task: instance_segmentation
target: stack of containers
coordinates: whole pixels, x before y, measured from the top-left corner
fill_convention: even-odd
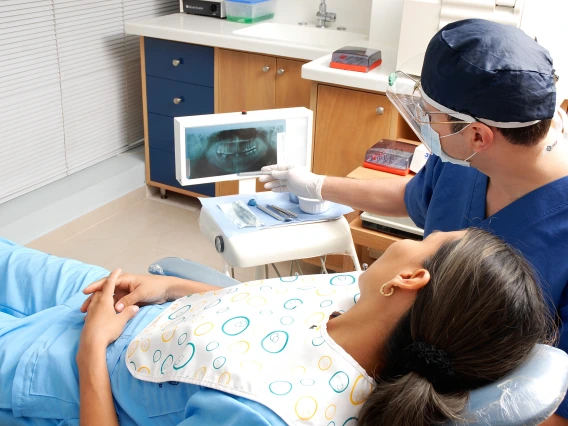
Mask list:
[[[276,0],[226,0],[227,20],[235,22],[250,24],[274,18],[275,5]]]

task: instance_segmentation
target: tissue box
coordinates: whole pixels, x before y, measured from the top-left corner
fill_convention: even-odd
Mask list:
[[[333,68],[354,71],[367,73],[378,66],[382,63],[381,51],[373,49],[358,47],[347,46],[337,50],[332,55],[332,59],[329,67]]]
[[[391,140],[381,140],[366,151],[363,167],[364,167],[386,172],[404,176],[408,174],[410,170],[410,165],[414,154],[415,146],[407,143]]]

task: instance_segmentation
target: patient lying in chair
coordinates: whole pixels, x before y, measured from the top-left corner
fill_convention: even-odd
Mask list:
[[[432,234],[422,242],[404,240],[392,245],[366,272],[286,278],[253,282],[222,288],[172,277],[133,276],[116,271],[109,275],[101,269],[42,255],[42,267],[57,270],[53,288],[41,281],[21,282],[23,273],[4,274],[0,304],[0,424],[21,425],[79,424],[92,425],[305,425],[435,425],[450,420],[464,420],[468,392],[499,379],[519,366],[536,344],[546,342],[553,327],[539,287],[526,260],[499,239],[481,230]],[[20,268],[16,246],[0,250],[0,267]],[[72,278],[60,279],[64,272]]]

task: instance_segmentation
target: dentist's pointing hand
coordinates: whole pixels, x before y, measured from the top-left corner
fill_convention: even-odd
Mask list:
[[[270,189],[274,192],[290,192],[300,197],[315,199],[323,201],[321,190],[326,176],[321,175],[317,175],[308,171],[306,167],[283,164],[266,166],[261,169],[263,171],[271,171],[272,175],[264,175],[259,177],[259,181],[265,183],[265,189]]]

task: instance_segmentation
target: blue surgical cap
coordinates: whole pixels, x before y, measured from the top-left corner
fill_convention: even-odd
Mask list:
[[[452,111],[468,115],[479,120],[498,127],[521,127],[532,124],[540,120],[553,118],[555,111],[556,94],[553,61],[548,51],[518,28],[480,19],[469,19],[452,23],[441,29],[430,42],[426,52],[421,78],[422,92],[436,104]]]

